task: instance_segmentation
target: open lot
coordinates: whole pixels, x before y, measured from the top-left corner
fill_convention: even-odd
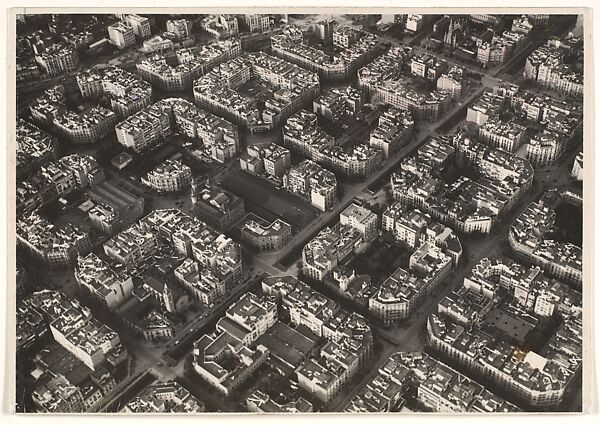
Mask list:
[[[509,313],[501,308],[495,308],[490,311],[490,313],[486,316],[485,321],[512,339],[522,344],[525,340],[527,336],[535,327],[536,323],[529,319],[525,318],[521,318]]]
[[[561,202],[555,210],[556,214],[556,224],[557,230],[553,233],[553,238],[561,242],[569,242],[581,247],[583,238],[583,213],[582,208],[574,206],[565,202]]]
[[[258,207],[267,209],[278,217],[300,228],[307,224],[317,215],[317,209],[309,205],[301,199],[283,190],[278,189],[256,177],[246,173],[240,170],[236,170],[226,176],[223,181],[222,184],[226,189],[243,198],[248,206],[250,203],[250,210],[252,204],[257,205]]]
[[[407,267],[410,255],[410,252],[406,249],[397,245],[388,243],[380,239],[375,239],[364,253],[356,255],[349,263],[349,266],[355,270],[356,274],[366,274],[371,276],[373,282],[381,282],[389,276],[399,267]]]

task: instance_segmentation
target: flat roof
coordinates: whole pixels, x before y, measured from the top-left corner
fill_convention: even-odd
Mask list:
[[[528,320],[518,317],[503,309],[499,308],[493,308],[485,318],[485,321],[499,330],[511,337],[514,338],[520,342],[524,342],[529,332],[535,328],[535,324],[533,324]]]
[[[298,366],[301,361],[304,357],[314,346],[314,342],[302,334],[282,322],[278,321],[263,335],[258,339],[258,343],[262,344],[268,348],[272,356],[279,359],[287,365],[294,367]]]

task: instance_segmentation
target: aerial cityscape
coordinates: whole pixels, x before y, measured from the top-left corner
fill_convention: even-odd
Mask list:
[[[16,14],[16,147],[16,350],[14,411],[18,413],[173,413],[232,412],[281,413],[337,412],[342,413],[434,412],[447,413],[581,412],[583,401],[583,210],[584,40],[583,15],[529,14],[138,14]]]

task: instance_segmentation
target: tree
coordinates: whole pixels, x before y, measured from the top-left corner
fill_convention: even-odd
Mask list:
[[[384,232],[383,239],[385,243],[390,244],[394,243],[395,241],[395,239],[392,233],[390,232]]]

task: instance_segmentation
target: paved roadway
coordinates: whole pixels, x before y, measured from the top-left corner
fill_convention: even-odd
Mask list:
[[[371,373],[366,374],[354,387],[355,391],[343,391],[330,404],[328,410],[340,411],[362,387],[376,374],[378,369],[393,352],[401,350],[422,350],[425,342],[423,332],[426,319],[437,307],[438,302],[453,289],[461,285],[465,276],[479,260],[485,256],[502,255],[501,246],[496,237],[490,237],[463,243],[469,254],[468,259],[461,264],[450,278],[450,283],[445,286],[437,288],[420,309],[417,319],[408,326],[386,329],[376,329],[384,349],[378,352],[372,366]],[[424,143],[430,137],[436,134],[434,129],[440,126],[457,111],[480,96],[485,89],[492,88],[504,81],[485,72],[481,80],[482,86],[463,99],[445,114],[445,120],[427,124],[420,128],[415,138],[405,146],[393,157],[386,161],[383,167],[364,181],[353,185],[344,185],[344,195],[332,210],[323,214],[310,225],[294,236],[281,252],[261,254],[254,256],[253,263],[268,274],[275,275],[290,273],[295,264],[282,270],[273,267],[283,256],[303,245],[319,231],[323,224],[335,218],[350,203],[353,198],[360,195],[368,186],[382,175],[393,170],[405,156]],[[502,234],[505,241],[510,223],[525,209],[530,202],[538,198],[547,185],[542,185],[536,190],[530,190],[516,208],[501,222],[495,227],[494,234]]]
[[[250,288],[256,281],[251,278],[248,283],[240,285],[230,292],[228,296],[220,303],[208,310],[208,316],[201,315],[181,329],[173,339],[179,341],[178,345],[169,344],[165,346],[148,346],[138,339],[128,338],[124,342],[128,351],[134,359],[134,364],[130,376],[120,383],[116,391],[99,406],[96,410],[101,410],[112,403],[124,394],[137,379],[146,371],[150,370],[157,376],[167,380],[183,379],[190,381],[185,376],[185,359],[192,350],[191,342],[199,338],[198,332],[218,315],[222,315],[226,308]],[[172,352],[180,344],[191,344],[178,359],[170,358],[168,354]],[[251,275],[255,278],[259,276],[256,274]]]
[[[323,223],[328,222],[336,217],[351,203],[352,199],[358,196],[369,186],[380,177],[385,174],[391,173],[406,156],[426,142],[430,137],[436,134],[434,129],[443,124],[445,120],[438,121],[418,124],[418,131],[414,139],[409,142],[404,146],[392,157],[385,161],[383,167],[375,172],[364,181],[351,185],[344,185],[343,197],[335,205],[333,209],[320,215],[319,218],[296,234],[292,238],[285,248],[275,254],[271,254],[272,261],[271,266],[278,262],[277,258],[283,258],[291,252],[306,244],[320,229]],[[484,85],[453,106],[444,116],[450,117],[466,104],[481,96],[486,87]]]
[[[348,185],[344,186],[345,190],[343,198],[336,204],[332,210],[321,215],[319,219],[294,236],[284,249],[270,257],[277,258],[273,263],[269,264],[268,260],[261,260],[262,264],[269,268],[283,257],[302,246],[314,235],[321,225],[320,222],[327,222],[339,214],[350,202],[353,198],[357,196],[381,176],[392,171],[412,150],[419,147],[430,137],[437,133],[433,130],[440,127],[460,109],[480,96],[487,89],[491,89],[505,81],[496,76],[509,66],[516,60],[520,60],[526,54],[543,42],[540,40],[524,49],[506,64],[500,68],[483,71],[477,68],[476,72],[482,74],[481,87],[473,92],[456,104],[444,115],[444,119],[431,123],[421,124],[416,137],[391,158],[386,161],[383,167],[364,181],[351,186],[352,190],[348,190]],[[392,38],[383,36],[384,40],[393,42],[398,45],[403,44]]]
[[[360,382],[353,386],[351,391],[341,391],[340,395],[334,399],[328,407],[330,411],[341,411],[359,391],[377,374],[377,370],[394,351],[421,351],[425,345],[425,324],[429,315],[436,311],[438,303],[451,291],[459,287],[472,268],[483,258],[499,257],[505,255],[509,249],[507,242],[509,227],[522,212],[528,207],[530,203],[538,200],[545,190],[554,187],[564,187],[569,185],[569,173],[573,157],[577,154],[575,150],[561,160],[560,166],[548,171],[543,171],[536,173],[533,186],[523,197],[512,210],[495,225],[490,236],[479,238],[461,238],[463,249],[467,254],[453,273],[432,293],[418,310],[416,319],[407,326],[399,326],[388,329],[383,328],[376,324],[371,323],[380,339],[391,345],[384,345],[385,356],[378,355],[370,366],[371,372],[362,378]]]
[[[480,240],[470,239],[462,243],[469,255],[448,280],[446,285],[437,289],[422,306],[416,319],[407,326],[384,329],[374,325],[376,336],[383,348],[375,355],[370,373],[365,374],[349,391],[343,391],[331,402],[328,410],[336,411],[342,409],[348,402],[375,374],[380,365],[395,351],[404,350],[421,350],[424,345],[423,329],[427,317],[435,310],[438,303],[449,291],[461,284],[464,277],[483,256],[502,255],[502,244],[498,244],[498,236],[491,236]],[[295,271],[295,263],[283,271],[274,267],[281,257],[303,245],[319,231],[323,224],[333,219],[357,196],[364,196],[364,192],[369,185],[383,175],[392,171],[401,160],[435,134],[435,128],[439,127],[457,111],[480,95],[487,88],[493,87],[501,82],[497,75],[512,64],[512,60],[504,66],[494,71],[483,72],[482,87],[472,93],[446,113],[444,120],[432,123],[421,124],[416,137],[385,163],[383,167],[363,182],[352,185],[344,185],[344,194],[333,210],[323,214],[309,226],[294,236],[285,249],[278,253],[256,255],[253,259],[254,266],[270,275],[288,273]],[[139,376],[138,372],[153,369],[168,379],[178,379],[190,382],[184,371],[185,354],[167,366],[163,354],[164,348],[149,348],[138,340],[128,340],[127,348],[135,357],[135,367],[131,377],[120,384],[115,396],[105,401],[104,405],[109,404],[123,393]],[[525,196],[515,209],[494,228],[494,235],[501,235],[502,241],[506,240],[509,225],[520,212],[532,201],[538,198],[552,180],[558,180],[563,184],[570,164],[565,162],[560,168],[544,173],[538,173],[535,186]],[[31,92],[55,84],[75,75],[72,74],[42,81],[21,87],[24,92]],[[244,285],[239,287],[219,306],[215,306],[214,311],[222,309],[249,288]],[[208,318],[200,317],[181,331],[180,336],[191,330],[196,330],[214,315],[210,314]],[[523,55],[533,46],[528,46],[513,61],[522,60]],[[218,179],[229,170],[229,166],[219,171],[215,177]],[[402,44],[395,40],[389,40],[382,38],[395,44]],[[465,68],[473,68],[460,63]],[[481,73],[481,69],[476,69],[476,73]]]
[[[193,342],[200,338],[204,334],[203,329],[218,317],[222,316],[228,307],[245,293],[262,278],[262,272],[253,272],[251,276],[247,275],[248,279],[244,281],[228,293],[226,298],[215,304],[205,312],[206,314],[198,317],[194,320],[186,325],[173,339],[176,343],[167,345],[168,350],[163,354],[170,356],[175,362],[181,362],[185,355],[191,351]],[[189,346],[188,350],[184,349]],[[252,270],[255,270],[253,265]]]

